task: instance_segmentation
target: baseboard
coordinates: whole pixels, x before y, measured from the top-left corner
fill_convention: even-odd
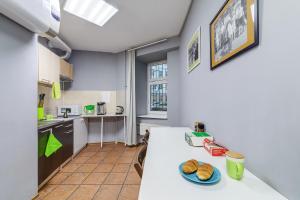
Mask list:
[[[72,158],[76,157],[80,152],[86,148],[88,144],[85,145],[80,149],[76,152],[73,152],[73,154]]]
[[[48,183],[50,179],[54,177],[60,170],[60,168],[58,168],[50,174],[38,187],[38,191],[39,190]]]
[[[110,144],[121,143],[125,145],[124,141],[110,141],[108,142],[103,142],[103,144]],[[88,145],[98,145],[101,143],[99,142],[89,142]]]
[[[32,200],[36,200],[39,196],[39,194],[36,194],[32,199]]]
[[[49,182],[49,180],[53,178],[56,174],[60,172],[62,168],[70,162],[73,158],[73,156],[69,158],[63,163],[54,171],[38,186],[38,190],[39,190]]]

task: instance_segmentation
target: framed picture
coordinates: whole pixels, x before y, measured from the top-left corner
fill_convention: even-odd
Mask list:
[[[210,48],[211,70],[215,69],[222,64],[256,46],[259,44],[258,17],[258,0],[227,0],[214,18],[210,24]]]
[[[188,65],[188,72],[190,72],[197,67],[200,63],[200,42],[201,38],[200,31],[200,26],[193,35],[191,39],[188,44],[187,49],[188,61],[187,59]]]

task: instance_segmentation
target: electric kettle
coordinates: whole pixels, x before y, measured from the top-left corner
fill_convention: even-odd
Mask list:
[[[122,106],[116,106],[116,114],[118,115],[122,115],[124,112],[124,107]]]
[[[104,102],[98,102],[97,105],[97,115],[105,115],[106,113],[106,103]]]

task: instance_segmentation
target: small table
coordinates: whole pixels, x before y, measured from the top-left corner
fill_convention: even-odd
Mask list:
[[[184,137],[185,131],[192,131],[188,128],[160,128],[152,127],[144,166],[143,175],[139,195],[139,200],[161,200],[165,199],[172,200],[195,199],[220,200],[220,199],[241,200],[288,200],[261,180],[245,169],[244,173],[244,177],[240,182],[229,178],[226,172],[226,162],[224,157],[213,157],[203,148],[190,147],[185,141]],[[179,164],[192,158],[210,163],[219,169],[222,175],[220,182],[214,185],[206,186],[194,184],[184,179],[180,174],[178,170]]]
[[[124,134],[123,132],[124,139],[124,143],[126,147],[126,115],[122,114],[119,115],[115,114],[107,114],[105,115],[82,115],[81,117],[89,119],[90,118],[100,118],[100,131],[101,129],[100,133],[101,149],[103,146],[103,136],[104,118],[116,118],[123,117],[124,123]]]

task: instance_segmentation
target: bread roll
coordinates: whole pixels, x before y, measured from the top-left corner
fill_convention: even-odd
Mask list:
[[[204,163],[200,165],[197,170],[197,174],[196,172],[198,178],[203,181],[210,179],[214,171],[213,167],[210,164]]]
[[[188,160],[187,163],[186,161],[182,168],[183,172],[187,174],[190,174],[196,172],[199,166],[199,165],[198,161],[197,161],[193,159],[192,160]]]

